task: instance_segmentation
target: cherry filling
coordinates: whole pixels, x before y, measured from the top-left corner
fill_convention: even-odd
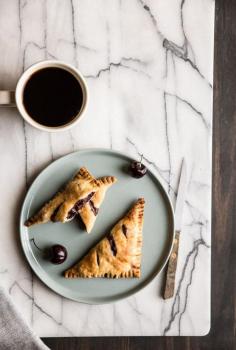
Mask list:
[[[68,213],[67,218],[67,220],[71,220],[72,219],[77,215],[79,210],[88,202],[89,202],[91,198],[92,198],[95,193],[96,192],[91,192],[88,196],[82,199],[81,199],[75,203],[75,204],[70,210]]]
[[[91,199],[89,202],[89,204],[91,209],[94,215],[97,216],[99,209],[95,207],[94,203]]]
[[[127,228],[123,223],[122,227],[122,231],[126,238],[127,238]]]
[[[50,220],[53,222],[57,221],[56,220],[56,216],[61,206],[60,204],[54,211],[52,215],[51,216]]]
[[[112,234],[109,234],[107,237],[107,239],[110,245],[111,250],[114,256],[116,256],[117,252],[117,249],[115,241]]]
[[[97,264],[99,267],[100,263],[100,259],[98,254],[98,252],[96,256],[97,258]]]

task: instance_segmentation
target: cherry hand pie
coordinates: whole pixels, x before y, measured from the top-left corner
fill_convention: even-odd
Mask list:
[[[82,206],[78,209],[78,212],[85,226],[88,233],[90,233],[93,227],[97,217],[99,209],[105,197],[106,192],[110,186],[111,186],[117,181],[115,177],[109,176],[104,177],[100,178],[102,179],[98,179],[98,181],[102,180],[101,181],[99,188],[89,200]],[[92,182],[94,179],[88,171],[87,174]]]
[[[47,223],[48,221],[64,223],[70,221],[80,214],[88,232],[90,232],[95,222],[99,207],[103,201],[106,191],[116,180],[116,177],[108,176],[97,179],[93,178],[92,176],[84,166],[79,171],[70,182],[66,185],[64,189],[60,191],[47,203],[43,206],[37,214],[28,219],[25,223],[27,227],[37,224]]]
[[[66,278],[76,278],[80,277],[84,278],[105,277],[109,278],[136,277],[140,277],[141,269],[142,230],[144,211],[144,206],[145,202],[143,198],[140,198],[129,211],[114,227],[110,233],[99,242],[96,246],[92,248],[84,258],[71,268],[67,270],[64,274]]]

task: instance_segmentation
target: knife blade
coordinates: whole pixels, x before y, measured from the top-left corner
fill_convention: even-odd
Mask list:
[[[167,269],[165,286],[164,291],[163,298],[166,299],[173,297],[174,293],[175,285],[175,278],[177,267],[178,254],[180,234],[182,225],[182,220],[184,205],[187,186],[187,167],[185,159],[183,159],[181,167],[181,171],[176,202],[175,213],[175,236],[172,251],[168,263]]]
[[[179,182],[178,191],[176,202],[175,211],[175,230],[177,231],[181,231],[182,221],[183,211],[185,199],[187,184],[187,168],[185,159],[183,159],[181,169],[181,173]]]

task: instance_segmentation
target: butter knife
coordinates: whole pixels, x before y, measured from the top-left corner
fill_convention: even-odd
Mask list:
[[[175,278],[177,267],[179,244],[181,230],[182,222],[182,216],[184,207],[185,197],[187,185],[187,171],[186,162],[184,158],[181,167],[181,171],[176,202],[175,213],[175,236],[172,251],[170,257],[168,261],[166,277],[164,291],[163,298],[166,299],[173,297],[174,293],[175,285]]]

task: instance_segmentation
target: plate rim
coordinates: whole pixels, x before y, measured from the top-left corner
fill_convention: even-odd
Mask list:
[[[41,171],[37,175],[25,194],[21,207],[19,221],[20,241],[22,250],[30,268],[40,281],[48,288],[55,293],[67,299],[75,301],[84,304],[93,305],[97,305],[110,304],[127,298],[139,292],[149,285],[162,271],[166,265],[168,261],[173,247],[175,235],[175,224],[174,211],[173,206],[168,193],[162,184],[159,175],[153,173],[153,172],[148,165],[146,165],[147,169],[151,175],[158,183],[165,198],[167,205],[169,213],[170,218],[170,232],[171,236],[170,238],[171,244],[170,244],[168,253],[161,264],[159,268],[156,269],[155,273],[140,285],[135,288],[116,297],[113,297],[113,299],[107,298],[108,300],[101,302],[89,299],[77,297],[77,298],[70,296],[66,296],[61,292],[56,290],[46,281],[40,276],[39,271],[36,270],[35,266],[33,266],[27,253],[27,247],[24,238],[24,234],[22,228],[23,224],[23,215],[27,200],[33,187],[36,185],[39,180],[40,176],[44,174],[49,168],[59,162],[63,159],[68,158],[76,154],[100,152],[112,154],[117,155],[128,160],[136,160],[131,156],[127,155],[123,152],[107,148],[84,148],[80,150],[74,151],[67,154],[63,155],[49,164]]]

